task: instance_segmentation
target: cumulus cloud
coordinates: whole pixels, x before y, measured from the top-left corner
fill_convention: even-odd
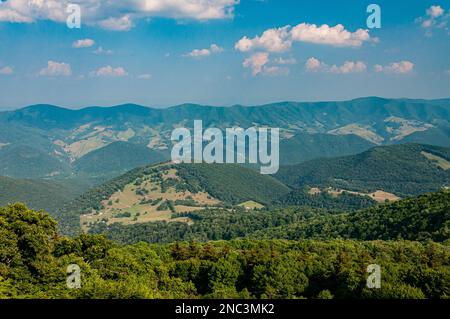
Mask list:
[[[215,44],[213,44],[207,49],[195,49],[190,52],[183,55],[183,56],[187,57],[198,58],[206,57],[211,55],[220,53],[224,51],[224,49]]]
[[[178,19],[210,20],[217,19],[225,19],[234,17],[234,9],[240,0],[131,0],[121,1],[99,0],[79,0],[75,2],[81,6],[83,14],[83,22],[92,25],[98,25],[106,29],[118,31],[126,31],[133,27],[133,21],[144,18],[151,17],[162,17]],[[66,9],[71,0],[10,0],[1,4],[0,9],[0,22],[30,23],[40,20],[49,20],[57,22],[65,22],[67,18]]]
[[[269,52],[283,52],[288,50],[291,48],[292,42],[289,31],[290,26],[286,26],[281,28],[275,29],[271,29],[264,31],[261,36],[257,36],[251,39],[245,36],[241,39],[235,44],[235,49],[242,52],[246,52],[257,49],[262,49]]]
[[[317,71],[326,69],[327,66],[324,63],[313,57],[312,57],[308,59],[305,64],[305,68],[309,71]]]
[[[52,77],[61,76],[68,76],[72,75],[72,72],[70,64],[59,62],[51,61],[51,60],[47,62],[47,67],[40,70],[38,73],[39,76],[48,76]]]
[[[269,54],[265,52],[259,52],[254,54],[248,58],[245,59],[243,63],[243,67],[251,69],[254,76],[262,72],[263,68],[269,61]]]
[[[277,58],[271,61],[269,53],[265,52],[258,52],[253,54],[249,57],[245,59],[243,63],[243,67],[251,69],[252,75],[255,76],[259,74],[271,76],[277,76],[288,75],[290,72],[289,68],[283,66],[275,65],[273,64],[277,64]]]
[[[321,61],[314,57],[311,57],[306,61],[305,66],[306,70],[310,72],[324,72],[328,73],[341,74],[360,73],[366,71],[367,66],[364,62],[360,61],[345,61],[341,66],[335,65],[329,66],[329,65]]]
[[[14,73],[14,72],[13,68],[9,66],[5,66],[5,67],[0,68],[0,75],[10,75]]]
[[[427,15],[433,18],[436,18],[442,16],[444,13],[444,11],[442,7],[438,5],[434,5],[432,6],[426,10]]]
[[[343,47],[360,47],[365,42],[370,40],[369,30],[359,29],[354,32],[347,31],[342,24],[331,27],[325,24],[319,27],[314,24],[309,24],[303,23],[298,25],[291,30],[292,38],[294,41],[305,42]]]
[[[449,32],[448,24],[450,17],[450,11],[446,14],[444,9],[439,5],[433,5],[426,10],[426,15],[422,17],[417,18],[416,20],[426,32],[425,34],[428,36],[432,36],[432,31],[435,29],[443,29]]]
[[[313,24],[301,23],[294,27],[286,26],[281,28],[269,29],[264,31],[262,35],[251,38],[245,36],[238,41],[235,45],[235,49],[242,52],[248,52],[254,50],[263,50],[269,52],[285,52],[289,50],[294,42],[301,42],[328,45],[339,47],[360,47],[363,43],[371,40],[368,30],[363,29],[359,29],[354,32],[347,31],[342,24],[331,27],[325,24],[320,26]]]
[[[409,61],[401,61],[399,62],[393,62],[386,66],[383,66],[378,64],[374,66],[374,68],[375,72],[379,73],[383,72],[385,73],[404,74],[408,74],[412,72],[415,66],[415,64]]]
[[[128,74],[124,68],[122,67],[113,68],[112,66],[108,65],[109,66],[102,67],[90,73],[91,76],[104,77],[123,77],[128,75]]]
[[[91,39],[81,39],[74,42],[73,41],[72,47],[75,48],[85,48],[92,47],[95,43],[95,41]]]

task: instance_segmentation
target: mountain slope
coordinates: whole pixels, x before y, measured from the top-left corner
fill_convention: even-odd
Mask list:
[[[341,136],[329,134],[313,134],[299,133],[291,138],[281,141],[280,146],[280,159],[282,165],[296,164],[318,158],[327,158],[341,156],[358,154],[375,146],[376,145],[356,135],[345,135]]]
[[[98,223],[123,223],[128,224],[143,223],[162,220],[171,222],[175,221],[190,222],[185,218],[180,220],[171,216],[175,213],[191,212],[210,207],[228,207],[249,201],[253,201],[264,205],[288,193],[290,189],[286,186],[272,177],[260,174],[254,170],[237,165],[181,164],[177,165],[167,163],[137,168],[104,184],[92,189],[64,207],[59,213],[63,217],[61,222],[62,230],[67,233],[73,232],[79,227],[80,219],[84,230]]]
[[[256,232],[250,237],[259,238],[279,238],[290,239],[319,238],[323,239],[338,238],[348,238],[362,240],[396,240],[400,239],[409,240],[431,240],[440,242],[448,240],[450,236],[450,190],[422,195],[416,198],[411,198],[387,205],[383,205],[348,214],[322,216],[284,227],[277,227]]]
[[[291,187],[300,188],[306,185],[320,187],[333,187],[346,190],[353,190],[365,192],[380,190],[393,193],[400,196],[412,195],[439,190],[442,186],[448,186],[450,181],[450,170],[439,167],[435,161],[428,158],[429,154],[435,155],[445,163],[450,161],[450,149],[426,145],[414,144],[406,144],[381,147],[377,147],[358,155],[327,159],[313,160],[297,165],[282,167],[276,177]]]
[[[38,149],[24,145],[8,145],[0,149],[0,175],[22,178],[42,178],[55,176],[66,175],[70,172],[71,168],[68,164],[61,161],[47,153]]]
[[[134,168],[161,162],[168,160],[168,157],[160,152],[152,150],[147,147],[126,142],[114,142],[114,143],[89,153],[74,162],[74,168],[79,171],[94,175],[119,175]]]
[[[45,210],[54,216],[57,210],[76,196],[72,189],[57,183],[49,181],[27,180],[9,178],[0,176],[0,206],[4,206],[10,203],[21,202],[33,209],[40,210]]]
[[[126,142],[145,146],[157,152],[165,152],[172,147],[171,133],[175,127],[193,128],[194,120],[203,120],[203,127],[216,127],[222,129],[237,126],[245,128],[256,126],[280,128],[282,153],[281,162],[285,164],[294,164],[310,159],[354,154],[363,151],[373,144],[385,145],[407,141],[450,146],[450,137],[448,132],[450,113],[450,106],[446,100],[414,100],[368,97],[349,101],[335,102],[283,102],[259,106],[243,106],[219,107],[185,104],[164,109],[156,109],[132,104],[128,104],[111,107],[89,107],[78,110],[71,110],[49,105],[36,105],[13,111],[0,113],[0,151],[12,146],[25,145],[68,166],[79,160],[80,166],[93,168],[92,174],[104,174],[95,170],[97,156],[82,158],[92,152],[99,151],[115,142]],[[33,177],[33,172],[28,173],[24,166],[6,165],[0,161],[0,170],[3,175],[15,177]],[[117,167],[122,173],[130,168],[129,161],[124,160],[105,164]],[[23,163],[29,166],[36,166],[32,160],[28,160]],[[54,169],[48,168],[51,174]]]

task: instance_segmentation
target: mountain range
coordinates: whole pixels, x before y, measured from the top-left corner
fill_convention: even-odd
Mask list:
[[[450,187],[450,99],[432,100],[387,99],[371,97],[341,102],[324,102],[308,103],[286,102],[260,106],[215,107],[187,104],[164,109],[157,109],[130,104],[107,108],[95,107],[74,110],[48,105],[36,105],[13,111],[0,112],[0,177],[0,205],[21,201],[36,209],[45,209],[58,219],[62,232],[69,233],[93,229],[102,224],[111,225],[115,223],[131,225],[160,221],[191,224],[194,219],[183,215],[205,209],[270,209],[299,206],[340,211],[352,211]],[[230,165],[176,165],[169,163],[171,143],[170,136],[173,129],[182,126],[192,128],[194,120],[203,120],[203,127],[279,127],[281,132],[280,151],[281,170],[274,176],[261,176],[252,166]]]
[[[281,131],[281,163],[286,164],[296,164],[316,158],[357,154],[376,145],[388,145],[408,142],[450,147],[450,99],[428,101],[424,100],[388,99],[371,97],[339,102],[312,102],[308,103],[286,102],[257,106],[243,106],[217,107],[188,104],[162,109],[157,109],[131,104],[105,108],[101,107],[89,107],[78,110],[72,110],[50,105],[35,105],[12,111],[0,112],[0,175],[21,178],[65,178],[80,175],[84,177],[92,175],[98,177],[90,185],[109,179],[129,169],[130,163],[150,164],[163,158],[168,159],[171,146],[170,136],[173,129],[182,126],[192,128],[194,120],[203,120],[203,128],[212,127],[224,128],[238,126],[245,128],[256,126],[278,127]],[[108,168],[111,174],[92,174],[92,167]],[[133,156],[119,149],[134,147]],[[144,147],[155,152],[150,155]],[[138,152],[136,145],[142,147]],[[124,142],[134,144],[126,146]]]

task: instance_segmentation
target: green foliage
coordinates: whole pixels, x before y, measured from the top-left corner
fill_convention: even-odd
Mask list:
[[[416,195],[428,192],[436,191],[449,184],[450,180],[450,170],[445,171],[439,168],[420,153],[423,151],[440,156],[450,161],[450,149],[432,146],[415,144],[406,144],[374,148],[361,154],[331,159],[319,159],[292,166],[282,167],[276,177],[291,187],[301,188],[305,185],[323,187],[334,187],[349,190],[355,190],[365,192],[369,192],[377,190],[382,190],[402,196]]]
[[[74,163],[75,170],[98,176],[99,175],[105,175],[109,177],[113,177],[124,173],[129,170],[139,167],[168,160],[168,157],[160,152],[150,149],[144,145],[139,145],[126,142],[115,142],[102,148],[93,151],[83,156]]]
[[[260,203],[267,204],[289,192],[289,188],[270,176],[262,175],[258,172],[248,168],[239,165],[225,164],[197,164],[193,165],[183,164],[177,167],[179,176],[195,189],[204,190],[213,196],[227,203],[237,204],[245,201],[252,200]]]
[[[346,238],[352,238],[360,240],[395,240],[399,239],[414,240],[432,240],[441,242],[450,239],[450,191],[444,190],[440,192],[422,195],[416,198],[406,199],[392,204],[375,206],[358,212],[325,216],[320,216],[301,222],[292,224],[285,227],[278,227],[262,230],[251,235],[256,238],[287,238],[291,239],[314,238],[326,239],[339,237]]]
[[[122,246],[109,241],[103,236],[85,234],[72,238],[57,236],[55,222],[45,213],[28,210],[25,206],[17,204],[0,209],[0,298],[87,298],[104,299],[121,298],[125,299],[160,298],[390,298],[448,298],[450,294],[450,251],[448,246],[431,242],[424,243],[403,241],[384,242],[380,241],[362,242],[347,240],[318,241],[308,240],[299,242],[279,240],[238,240],[226,242],[190,243],[183,242],[161,245],[137,244]],[[380,265],[382,270],[382,289],[367,289],[366,284],[366,266],[374,263]],[[66,267],[71,264],[77,264],[81,270],[81,289],[66,288]]]
[[[276,204],[283,207],[290,206],[302,206],[340,210],[344,210],[351,211],[366,208],[374,205],[377,203],[368,196],[361,196],[352,194],[345,192],[337,197],[333,197],[332,195],[323,192],[319,194],[309,195],[305,189],[297,189],[278,199],[275,203]]]

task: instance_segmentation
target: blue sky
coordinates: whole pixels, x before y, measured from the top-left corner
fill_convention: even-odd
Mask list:
[[[130,102],[155,107],[169,106],[188,102],[212,105],[254,105],[287,100],[303,101],[340,100],[366,96],[425,98],[450,97],[450,1],[435,0],[389,1],[364,1],[232,0],[126,0],[112,8],[106,0],[77,0],[82,9],[82,29],[69,29],[65,24],[67,0],[43,0],[30,9],[26,0],[8,0],[0,5],[0,109],[11,109],[39,103],[48,103],[73,108],[95,105],[107,106]],[[382,11],[382,29],[368,29],[366,7],[371,3],[377,3]]]

